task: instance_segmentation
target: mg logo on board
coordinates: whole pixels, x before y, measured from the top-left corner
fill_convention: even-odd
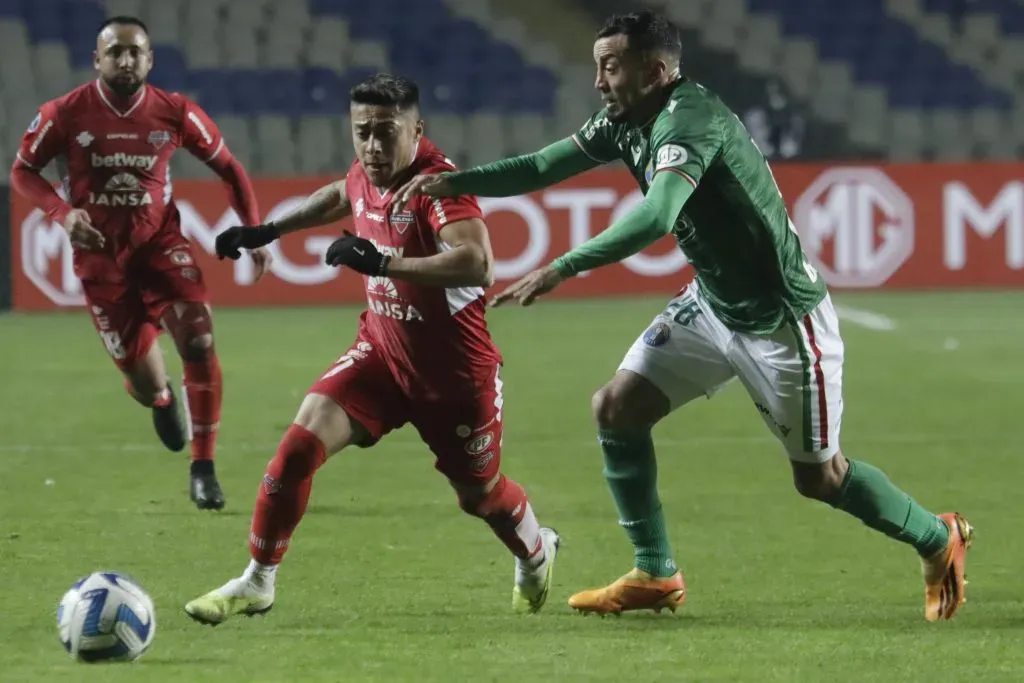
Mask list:
[[[54,303],[60,306],[83,306],[85,302],[80,281],[74,272],[72,247],[63,226],[49,220],[41,210],[32,211],[21,224],[21,260],[23,271],[30,281]]]
[[[909,196],[883,172],[873,168],[835,168],[823,172],[798,199],[795,205],[794,221],[809,260],[823,275],[829,285],[866,288],[882,285],[909,259],[914,249],[914,208]]]

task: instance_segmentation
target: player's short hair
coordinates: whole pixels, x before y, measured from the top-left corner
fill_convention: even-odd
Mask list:
[[[648,10],[610,16],[597,34],[597,39],[621,35],[626,35],[628,48],[645,54],[660,53],[679,59],[682,48],[681,36],[677,28],[663,16]]]
[[[395,106],[401,111],[419,107],[419,89],[415,82],[410,79],[386,73],[378,73],[353,86],[350,91],[350,101],[355,104],[362,104],[378,106]]]
[[[136,17],[127,15],[118,15],[109,18],[102,22],[97,32],[100,33],[108,27],[112,25],[122,25],[135,26],[139,28],[149,37],[148,27],[142,20]]]

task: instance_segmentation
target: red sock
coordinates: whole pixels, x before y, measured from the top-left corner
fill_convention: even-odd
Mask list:
[[[286,551],[293,533],[305,511],[310,494],[313,475],[326,459],[325,446],[316,435],[305,428],[292,424],[281,441],[275,456],[268,465],[260,486],[253,516],[249,540],[251,556],[259,564],[279,564]]]
[[[501,475],[499,481],[483,501],[481,501],[471,513],[482,518],[491,528],[495,534],[517,558],[526,559],[533,556],[542,549],[539,525],[524,489],[514,481]]]
[[[184,361],[184,386],[192,430],[192,460],[213,460],[221,410],[222,394],[222,375],[218,358],[212,349],[203,361]]]

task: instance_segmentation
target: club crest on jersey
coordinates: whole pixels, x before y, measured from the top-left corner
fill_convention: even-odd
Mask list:
[[[415,221],[413,214],[409,211],[404,211],[398,214],[390,216],[389,220],[391,225],[399,234],[403,234]]]
[[[153,131],[149,133],[148,142],[156,148],[159,149],[171,140],[171,136],[169,132],[165,131]]]
[[[671,333],[669,326],[665,323],[659,322],[650,327],[643,335],[643,340],[646,345],[653,347],[658,347],[664,344],[669,340]]]
[[[661,170],[667,168],[683,166],[688,159],[688,154],[686,150],[683,146],[674,144],[666,144],[658,149],[656,160],[656,170]]]

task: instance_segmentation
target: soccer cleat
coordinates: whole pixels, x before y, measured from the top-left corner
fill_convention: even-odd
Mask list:
[[[158,436],[165,447],[174,452],[179,452],[183,450],[188,440],[187,426],[179,410],[178,402],[172,387],[169,383],[167,387],[170,397],[169,401],[161,405],[153,405],[152,410],[153,425]]]
[[[929,621],[952,618],[959,607],[966,602],[965,595],[966,578],[965,565],[966,554],[973,542],[974,530],[967,520],[958,513],[944,513],[938,517],[949,528],[949,539],[946,548],[930,558],[922,558],[922,570],[925,582],[925,618]]]
[[[666,608],[673,612],[684,603],[686,595],[685,583],[682,574],[678,571],[670,577],[660,578],[635,568],[611,584],[602,588],[586,590],[569,597],[569,606],[582,613],[613,614],[618,615],[625,611],[650,609],[659,612]]]
[[[190,498],[200,510],[221,510],[225,505],[225,499],[213,469],[213,463],[209,461],[194,461],[191,466],[190,483]]]
[[[541,527],[540,534],[543,547],[544,561],[537,568],[530,568],[523,565],[522,561],[517,558],[512,599],[512,606],[514,611],[521,614],[535,614],[544,606],[551,587],[554,565],[560,545],[560,537],[554,529]]]
[[[201,624],[215,626],[219,625],[234,615],[241,615],[250,617],[265,614],[272,609],[274,602],[274,588],[272,583],[261,585],[250,579],[243,577],[234,579],[221,587],[189,602],[185,606],[185,612],[195,621]]]

